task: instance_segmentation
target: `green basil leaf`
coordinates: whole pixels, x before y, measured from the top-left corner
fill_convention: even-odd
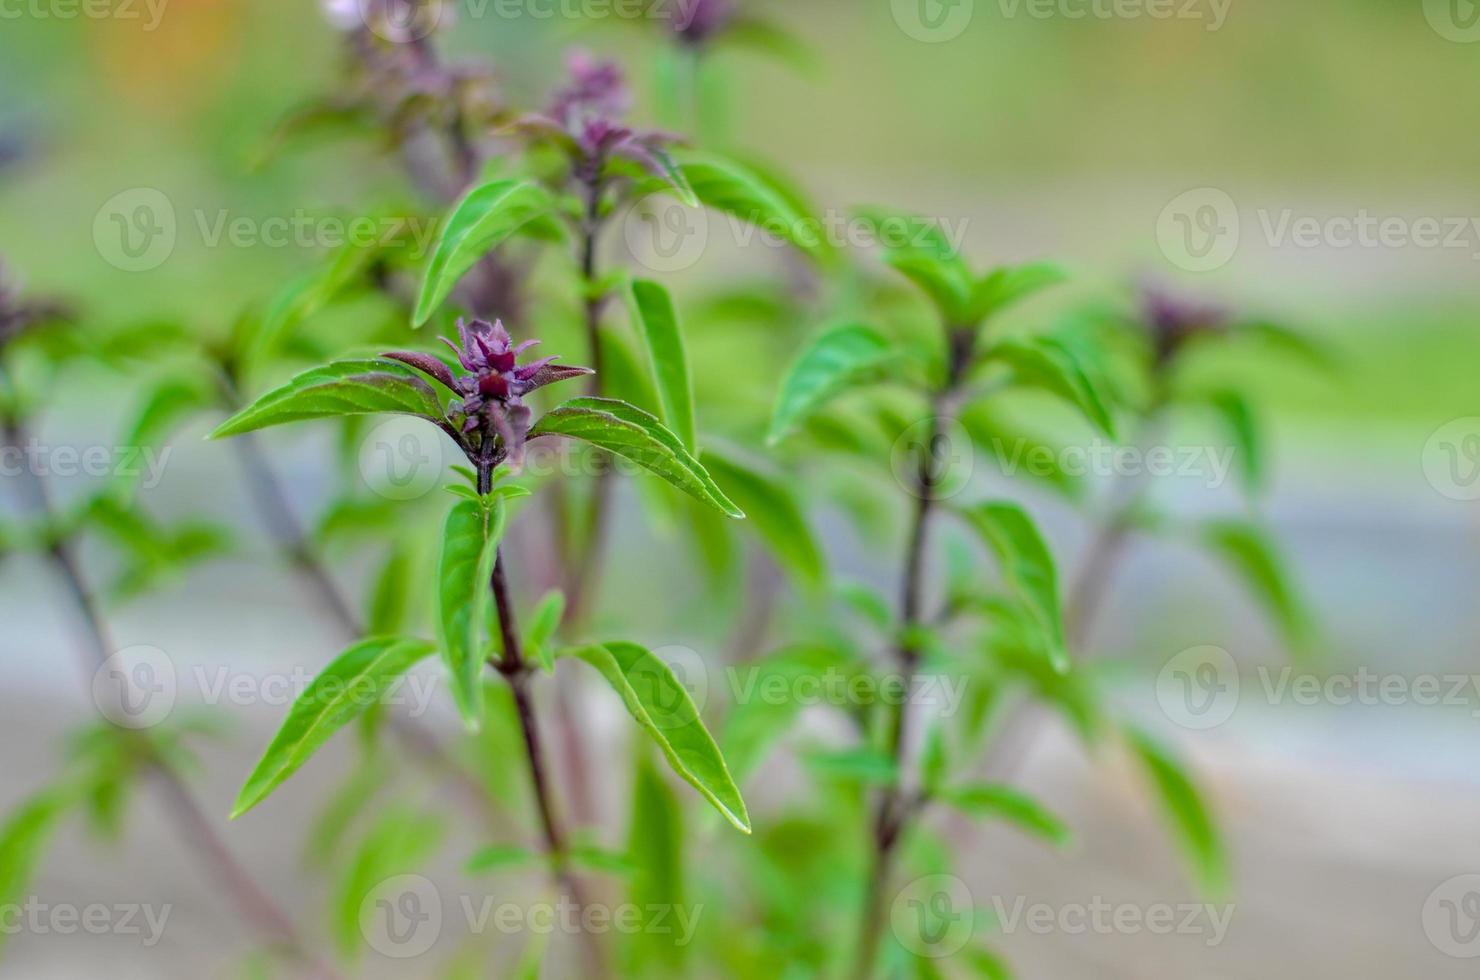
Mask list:
[[[781,479],[744,465],[731,457],[707,448],[701,455],[700,460],[721,487],[746,514],[753,527],[779,565],[807,585],[820,587],[826,576],[825,559],[792,489]]]
[[[551,643],[563,619],[566,603],[566,597],[563,591],[557,589],[547,592],[536,606],[529,619],[523,642],[524,653],[535,660],[548,674],[554,671],[554,651]]]
[[[1071,842],[1072,834],[1059,818],[1025,794],[1005,786],[985,784],[971,784],[940,790],[939,799],[969,815],[976,817],[996,817],[1062,847]]]
[[[1126,735],[1133,751],[1150,777],[1159,800],[1170,820],[1179,841],[1201,886],[1209,895],[1218,896],[1226,892],[1229,876],[1226,854],[1216,825],[1194,782],[1178,760],[1163,746],[1143,732],[1127,729]]]
[[[664,907],[681,908],[685,902],[684,857],[685,826],[683,810],[676,795],[649,759],[650,753],[644,752],[640,759],[633,788],[631,818],[629,823],[628,852],[635,869],[629,885],[629,900],[639,908]],[[681,963],[685,957],[686,947],[675,934],[648,930],[634,940],[671,965]]]
[[[377,901],[398,900],[400,895],[376,895],[388,881],[414,871],[437,850],[446,829],[438,817],[402,808],[378,814],[376,822],[359,846],[340,884],[334,900],[333,932],[342,953],[350,960],[357,959],[365,941],[364,917]]]
[[[411,577],[411,557],[407,548],[396,544],[387,556],[374,582],[370,598],[367,620],[367,632],[371,635],[391,635],[404,628],[408,612],[408,600],[412,590]]]
[[[822,258],[827,252],[818,222],[796,210],[783,192],[771,185],[763,176],[735,161],[708,154],[700,155],[688,153],[681,160],[682,172],[699,203],[780,237],[813,258]]]
[[[70,794],[52,788],[34,796],[12,813],[0,830],[0,903],[17,904],[23,901],[46,843],[56,829],[60,819],[74,800]],[[0,949],[10,935],[0,930]]]
[[[773,445],[781,441],[803,421],[834,397],[850,388],[881,380],[896,357],[889,341],[869,327],[853,324],[833,328],[818,336],[801,354],[784,380],[776,403],[767,442]]]
[[[532,182],[507,179],[493,181],[472,189],[457,203],[447,221],[425,274],[413,317],[413,327],[424,325],[452,291],[461,276],[480,259],[529,223],[554,211],[557,204],[547,190]]]
[[[514,845],[493,845],[477,852],[466,863],[465,870],[471,873],[483,873],[521,866],[533,862],[538,856],[526,848]]]
[[[886,253],[886,262],[920,288],[935,304],[945,322],[950,326],[973,325],[969,280],[959,272],[956,264],[922,253]]]
[[[970,305],[970,323],[979,323],[1038,292],[1068,280],[1068,274],[1062,267],[1049,263],[1031,263],[1019,266],[998,268],[982,278],[971,288]]]
[[[632,280],[628,293],[634,321],[641,327],[656,380],[665,423],[679,438],[691,454],[696,446],[693,384],[682,333],[672,299],[662,286],[651,280]]]
[[[1225,426],[1238,458],[1247,492],[1254,494],[1262,487],[1264,479],[1264,466],[1262,449],[1258,426],[1252,409],[1248,402],[1240,393],[1230,390],[1220,390],[1208,396],[1208,404],[1217,414]]]
[[[579,658],[596,669],[619,694],[632,717],[655,739],[674,771],[710,802],[730,823],[746,834],[752,832],[745,804],[716,743],[703,724],[693,699],[663,660],[639,645],[621,641],[572,649],[565,654]]]
[[[1067,673],[1070,663],[1065,643],[1058,591],[1056,567],[1049,548],[1029,515],[1018,505],[1006,502],[988,502],[962,512],[998,559],[1005,579],[1035,618],[1049,640],[1049,655],[1053,668],[1060,673]]]
[[[255,807],[304,764],[339,729],[379,701],[389,688],[410,668],[436,650],[423,640],[379,636],[356,643],[327,666],[298,697],[283,725],[243,787],[232,810],[233,819]]]
[[[438,396],[417,370],[388,358],[336,362],[304,372],[277,389],[265,394],[226,421],[211,434],[211,438],[222,438],[277,425],[303,420],[349,415],[384,413],[412,415],[440,423],[444,414]]]
[[[1310,619],[1275,548],[1258,527],[1236,519],[1208,522],[1203,528],[1203,540],[1242,581],[1279,627],[1292,652],[1298,655],[1308,652],[1312,631]]]
[[[1115,437],[1115,426],[1106,398],[1095,379],[1069,346],[1052,337],[1037,337],[1030,340],[1007,339],[990,348],[985,356],[990,361],[998,361],[1010,367],[1017,384],[1046,390],[1075,405],[1089,421],[1107,435]]]
[[[677,437],[654,416],[625,402],[604,398],[584,397],[570,400],[543,416],[530,432],[529,439],[552,435],[580,439],[639,465],[702,502],[707,503],[736,518],[743,518],[745,513],[726,497],[703,466],[689,454]]]
[[[453,696],[470,731],[477,731],[482,721],[481,681],[487,654],[485,630],[491,618],[491,579],[505,522],[505,511],[501,498],[484,501],[461,500],[453,504],[444,523],[443,546],[438,567],[437,621],[439,645],[452,680]]]

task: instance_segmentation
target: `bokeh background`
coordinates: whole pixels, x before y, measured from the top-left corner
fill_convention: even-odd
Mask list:
[[[1474,367],[1480,365],[1479,218],[1480,29],[1467,26],[1464,0],[1229,0],[1228,6],[1177,0],[1178,17],[1037,15],[1029,1],[965,0],[966,21],[951,39],[911,37],[909,7],[878,0],[811,0],[767,7],[811,52],[804,66],[743,52],[717,54],[713,70],[733,81],[721,114],[725,143],[784,166],[823,208],[877,201],[961,222],[977,263],[1052,257],[1079,271],[1086,294],[1146,278],[1299,328],[1336,352],[1339,371],[1315,373],[1281,361],[1238,364],[1269,437],[1271,485],[1261,508],[1320,627],[1319,675],[1466,678],[1476,670],[1480,527],[1472,473],[1448,470],[1446,452],[1480,438]],[[1138,540],[1129,550],[1092,637],[1119,701],[1193,760],[1221,820],[1235,867],[1234,915],[1227,937],[1009,932],[997,943],[1024,978],[1468,977],[1480,946],[1436,926],[1432,896],[1480,868],[1480,785],[1472,749],[1480,692],[1468,686],[1446,704],[1269,703],[1256,672],[1288,661],[1254,603],[1201,553],[1162,540]],[[0,7],[0,130],[20,156],[0,177],[0,250],[34,292],[67,296],[89,318],[116,324],[159,316],[215,330],[316,260],[314,248],[209,245],[194,216],[347,212],[405,190],[393,160],[356,141],[324,140],[253,169],[265,136],[287,109],[338,84],[339,44],[321,12],[306,0],[166,0],[158,15],[65,18],[60,2]],[[238,529],[237,552],[113,613],[118,642],[157,645],[182,664],[229,662],[246,671],[322,662],[342,641],[300,586],[264,558],[232,466],[199,426],[180,435],[163,482],[148,497],[157,513],[217,518]],[[1199,901],[1125,760],[1090,756],[1053,723],[1022,762],[1017,779],[1067,816],[1080,838],[1067,856],[993,830],[975,836],[962,872],[980,891],[1051,903]],[[111,852],[70,831],[43,864],[34,891],[55,901],[171,901],[178,923],[152,951],[116,937],[17,936],[0,976],[228,976],[245,945],[224,902],[172,846],[168,825],[143,795],[125,847]],[[38,561],[18,556],[0,565],[0,804],[11,806],[47,778],[66,732],[89,717],[69,646],[79,641],[63,593]],[[511,102],[536,105],[562,72],[562,50],[575,42],[629,64],[649,119],[656,37],[634,26],[464,13],[444,42],[453,55],[492,62]],[[685,571],[633,520],[617,542],[622,569],[606,604],[648,618],[650,635],[701,648],[721,642],[730,618],[693,602]],[[272,807],[224,830],[265,884],[312,924],[328,887],[298,866],[320,779],[299,778]],[[1224,724],[1201,732],[1182,727],[1158,708],[1156,679],[1171,656],[1200,644],[1226,648],[1242,668],[1246,694]],[[181,217],[174,253],[146,273],[120,270],[99,247],[94,223],[110,198],[138,187],[163,192]],[[1178,196],[1212,188],[1234,207],[1238,245],[1217,269],[1190,273],[1157,236]],[[43,423],[46,442],[84,444],[118,428],[136,394],[115,376],[68,375]],[[769,403],[796,340],[751,333],[693,339],[698,380],[740,377],[757,406]],[[234,710],[232,737],[205,750],[202,796],[221,815],[279,712],[264,705]],[[1285,217],[1439,220],[1452,241],[1297,242],[1270,232]],[[274,439],[301,514],[325,503],[313,438]],[[1068,569],[1083,555],[1086,521],[1060,500],[1025,489]],[[889,562],[838,532],[827,540],[838,575],[887,582]],[[1185,514],[1239,508],[1233,491],[1170,484],[1157,493]],[[734,273],[722,242],[676,281],[680,299]],[[626,731],[618,714],[593,708],[592,725]],[[349,559],[339,572],[357,587],[371,572]],[[369,962],[365,975],[402,975],[394,963]]]

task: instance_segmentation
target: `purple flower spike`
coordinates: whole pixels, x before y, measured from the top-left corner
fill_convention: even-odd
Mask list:
[[[392,352],[384,355],[423,371],[460,397],[449,406],[449,415],[462,415],[461,431],[470,434],[478,431],[491,432],[500,439],[506,456],[517,465],[522,457],[524,443],[531,421],[531,411],[522,401],[523,396],[543,386],[593,373],[590,368],[554,365],[555,356],[520,365],[517,358],[539,342],[532,339],[515,345],[500,320],[492,323],[479,319],[459,320],[457,324],[459,344],[443,339],[453,351],[465,373],[456,376],[439,358],[419,352]]]
[[[1189,341],[1200,336],[1223,332],[1230,320],[1230,312],[1216,305],[1193,302],[1152,287],[1143,287],[1141,291],[1142,318],[1154,344],[1158,359],[1164,361],[1172,357]]]
[[[731,23],[737,12],[736,0],[677,0],[671,26],[680,41],[687,45],[696,47],[701,46]]]
[[[679,184],[676,168],[668,157],[667,146],[681,141],[676,136],[656,131],[635,131],[624,122],[633,100],[621,70],[614,62],[600,62],[579,49],[568,56],[569,82],[555,93],[545,113],[525,115],[510,128],[533,138],[551,140],[561,144],[573,158],[578,179],[590,186],[600,185],[608,162],[616,158],[630,160],[654,176]]]

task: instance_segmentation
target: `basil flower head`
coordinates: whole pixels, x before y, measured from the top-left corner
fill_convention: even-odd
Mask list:
[[[1226,309],[1214,305],[1194,302],[1154,288],[1143,288],[1141,297],[1142,321],[1149,334],[1158,362],[1165,363],[1175,356],[1189,341],[1198,337],[1224,332],[1231,317]]]
[[[517,464],[521,458],[532,412],[523,401],[523,396],[546,385],[593,373],[590,368],[554,365],[555,356],[519,365],[520,354],[540,342],[532,339],[515,345],[501,322],[473,319],[470,323],[460,319],[457,324],[459,344],[442,338],[455,354],[463,372],[456,374],[438,358],[418,352],[390,352],[385,356],[409,364],[434,378],[459,397],[448,406],[447,415],[465,435],[490,432],[499,436],[505,456]]]
[[[677,0],[672,25],[673,31],[681,43],[691,47],[700,47],[730,24],[737,12],[735,0]]]
[[[600,185],[609,162],[619,157],[630,160],[657,177],[669,178],[673,169],[665,148],[679,139],[673,135],[656,131],[638,131],[625,124],[633,99],[621,69],[614,62],[598,61],[585,51],[575,50],[568,57],[569,82],[555,92],[545,112],[525,115],[512,128],[533,137],[551,140],[563,146],[574,162],[576,179],[589,186]]]

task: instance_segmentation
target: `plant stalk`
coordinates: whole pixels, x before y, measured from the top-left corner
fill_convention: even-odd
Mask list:
[[[583,919],[582,911],[589,905],[583,884],[570,868],[568,838],[555,806],[553,786],[539,730],[530,684],[533,668],[524,655],[501,548],[496,558],[490,584],[495,603],[503,649],[502,657],[490,657],[490,663],[510,685],[518,717],[546,854],[555,882],[566,891],[574,905],[577,919]],[[583,953],[592,976],[607,977],[608,971],[602,950],[594,935],[583,928],[581,932]],[[485,455],[477,461],[479,494],[487,494],[492,488],[493,460]]]
[[[949,354],[945,383],[931,394],[929,427],[912,490],[915,506],[906,552],[900,600],[902,637],[894,652],[896,666],[902,674],[906,690],[911,689],[921,656],[915,631],[922,625],[925,599],[925,559],[930,519],[937,503],[942,471],[938,451],[943,416],[951,410],[960,385],[975,353],[975,331],[964,328],[948,329]],[[878,798],[872,824],[872,861],[857,941],[857,956],[853,976],[859,980],[867,980],[872,975],[884,918],[885,899],[899,841],[918,810],[920,801],[905,793],[904,769],[910,741],[911,715],[907,700],[889,707],[888,751],[895,764],[895,780]]]

